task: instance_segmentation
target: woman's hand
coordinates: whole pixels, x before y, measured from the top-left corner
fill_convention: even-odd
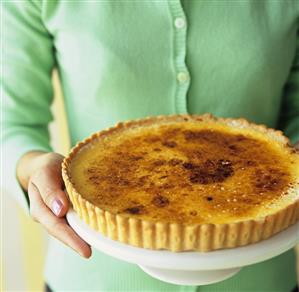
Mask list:
[[[30,203],[30,212],[33,219],[44,226],[48,233],[73,249],[83,257],[88,258],[91,256],[91,249],[89,245],[79,237],[67,223],[64,217],[69,207],[69,201],[63,189],[63,180],[61,174],[61,164],[64,157],[62,155],[55,153],[48,153],[37,151],[33,151],[24,155],[19,161],[17,167],[17,176],[23,188],[28,191]]]

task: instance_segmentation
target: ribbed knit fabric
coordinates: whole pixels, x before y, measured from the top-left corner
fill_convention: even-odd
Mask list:
[[[173,58],[175,71],[177,74],[177,82],[175,100],[175,105],[176,113],[187,113],[187,99],[186,101],[187,91],[190,83],[190,79],[188,69],[185,63],[186,54],[187,50],[187,28],[188,26],[186,17],[180,2],[180,0],[176,0],[172,1],[169,1],[169,6],[171,15],[171,19],[174,28],[172,33],[173,35]],[[179,18],[185,21],[185,25],[181,28],[176,28],[175,21]],[[186,80],[179,80],[180,74],[186,74]]]
[[[123,121],[153,115],[184,113],[211,113],[217,116],[232,117],[243,117],[251,121],[282,129],[294,142],[299,139],[299,61],[298,36],[299,2],[295,0],[281,1],[224,0],[114,1],[8,1],[3,3],[2,27],[3,57],[3,73],[1,77],[1,90],[3,94],[2,148],[4,155],[5,173],[5,188],[27,209],[28,204],[15,179],[15,165],[20,156],[25,152],[36,149],[50,151],[47,127],[52,118],[50,107],[52,101],[51,72],[54,66],[58,67],[62,83],[72,146],[94,132]],[[164,283],[145,274],[138,266],[120,261],[95,250],[91,259],[85,260],[52,238],[46,263],[45,278],[53,291],[272,291],[290,291],[295,285],[295,255],[291,251],[267,261],[244,268],[235,276],[220,283],[198,287],[178,286]]]

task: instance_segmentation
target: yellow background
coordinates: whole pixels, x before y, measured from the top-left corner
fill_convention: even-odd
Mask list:
[[[18,266],[21,265],[18,269],[16,267],[15,275],[8,275],[13,271],[13,267],[9,269],[5,267],[5,263],[1,254],[1,277],[0,281],[1,285],[1,291],[11,291],[15,289],[11,284],[13,280],[22,282],[23,278],[23,283],[18,283],[17,287],[20,289],[23,287],[22,291],[43,291],[44,284],[43,273],[43,269],[47,240],[47,236],[40,225],[32,221],[30,217],[19,207],[13,202],[6,203],[3,199],[2,208],[8,207],[13,214],[17,214],[17,221],[14,225],[14,230],[10,230],[9,232],[19,232],[20,236],[21,242],[5,242],[4,232],[1,242],[1,251],[2,249],[2,245],[9,244],[15,245],[15,248],[21,248],[21,258],[19,258],[17,262],[10,264]],[[65,155],[69,149],[69,142],[66,119],[64,112],[64,107],[61,89],[59,84],[57,72],[55,71],[53,75],[54,97],[54,101],[52,106],[52,110],[54,117],[54,121],[50,124],[51,143],[55,151]],[[5,220],[3,215],[1,227],[10,229],[10,223]],[[20,272],[23,272],[22,278],[19,280],[21,277]],[[5,198],[5,200],[10,200],[10,198]]]

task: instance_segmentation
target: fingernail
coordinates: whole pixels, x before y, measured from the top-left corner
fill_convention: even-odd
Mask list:
[[[58,199],[54,199],[52,203],[51,210],[52,208],[53,213],[57,216],[59,215],[62,209],[63,205],[63,203]]]

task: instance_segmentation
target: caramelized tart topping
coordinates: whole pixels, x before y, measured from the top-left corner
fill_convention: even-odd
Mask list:
[[[176,123],[148,127],[133,128],[124,132],[114,133],[109,136],[96,140],[90,145],[83,147],[72,163],[70,172],[72,182],[81,195],[94,204],[106,210],[116,213],[127,214],[151,220],[173,221],[191,223],[220,223],[254,216],[259,208],[265,208],[283,196],[294,180],[294,167],[291,160],[286,155],[285,149],[276,143],[271,143],[260,135],[255,136],[252,132],[244,131],[240,129],[232,131],[227,127],[214,127],[202,128],[195,123]]]

